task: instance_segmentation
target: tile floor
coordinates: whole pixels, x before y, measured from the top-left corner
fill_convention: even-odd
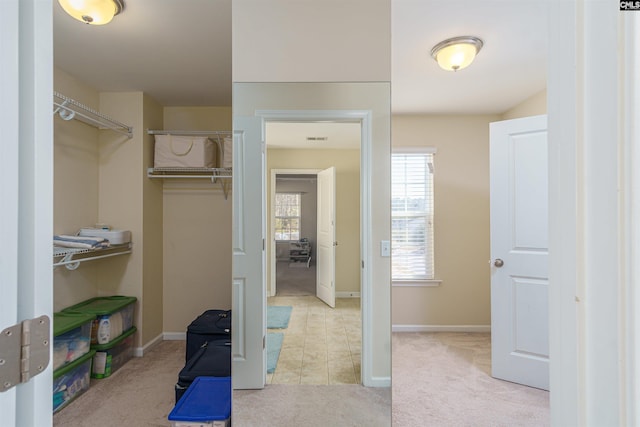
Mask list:
[[[293,308],[288,328],[272,331],[285,333],[283,343],[275,372],[267,375],[267,384],[310,384],[317,385],[340,384],[360,384],[361,348],[361,315],[359,298],[336,298],[336,308],[332,309],[314,296],[276,296],[268,298],[268,305],[292,306]]]

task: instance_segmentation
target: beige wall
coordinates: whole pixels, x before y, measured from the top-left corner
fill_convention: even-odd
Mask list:
[[[164,181],[163,193],[164,267],[164,332],[183,333],[191,321],[205,310],[214,308],[231,309],[231,246],[232,204],[231,193],[226,201],[219,183],[214,184],[206,180],[186,180],[173,179]],[[175,130],[204,130],[231,131],[231,107],[165,107],[164,112],[164,128]]]
[[[118,294],[138,297],[135,323],[140,332],[136,335],[136,347],[143,346],[162,333],[162,187],[149,182],[144,173],[153,149],[144,130],[151,123],[162,125],[162,108],[140,92],[120,93],[100,93],[57,68],[54,72],[55,89],[60,92],[110,117],[134,127],[133,139],[109,130],[99,130],[76,120],[64,121],[55,118],[54,127],[54,233],[74,234],[81,227],[92,226],[98,222],[106,223],[115,228],[132,230],[133,254],[81,263],[77,270],[70,271],[60,266],[54,270],[54,310],[59,310],[92,297]]]
[[[267,153],[267,192],[271,195],[271,183],[270,178],[272,169],[325,169],[332,166],[336,167],[336,240],[340,243],[336,248],[336,292],[360,292],[360,203],[360,150],[304,150],[269,149]],[[268,200],[267,212],[271,212],[270,197]],[[268,244],[268,259],[272,255]],[[271,230],[271,224],[268,220],[267,229]],[[271,278],[268,270],[267,279]]]
[[[54,234],[75,234],[81,227],[94,225],[98,219],[98,135],[100,131],[96,128],[75,120],[65,121],[56,115],[54,119]],[[53,272],[54,281],[54,311],[59,311],[67,307],[98,295],[98,279],[96,265],[99,261],[82,263],[78,269],[70,271],[63,267],[56,267]],[[61,70],[56,68],[54,72],[54,89],[63,95],[74,99],[94,109],[98,109],[99,95],[97,91]]]
[[[503,113],[501,119],[504,120],[539,115],[546,114],[547,108],[547,93],[546,89],[533,95],[507,111]]]
[[[443,282],[438,287],[411,287],[393,286],[392,297],[392,317],[394,326],[409,326],[490,325],[490,273],[488,262],[490,258],[489,233],[489,122],[500,120],[498,115],[439,116],[435,115],[397,115],[392,117],[393,147],[416,146],[436,146],[434,191],[435,195],[435,276]]]
[[[390,0],[308,1],[274,0],[234,0],[232,5],[233,53],[233,82],[385,81],[390,81],[391,31]]]
[[[526,99],[501,115],[469,115],[465,116],[429,115],[396,115],[392,117],[393,131],[392,143],[394,147],[413,146],[432,146],[438,149],[435,159],[435,264],[436,278],[443,281],[438,287],[412,287],[394,286],[392,293],[392,317],[394,326],[488,326],[490,322],[490,272],[486,265],[490,258],[489,207],[489,122],[546,114],[546,89]]]
[[[371,370],[371,377],[388,381],[391,375],[390,258],[380,256],[379,245],[382,240],[390,240],[390,101],[390,83],[234,83],[234,119],[241,117],[254,117],[256,110],[363,110],[372,112],[371,134],[372,144],[369,161],[372,166],[370,183],[371,235],[370,249],[372,264],[370,268],[372,282],[369,303],[371,312],[375,314],[371,320],[372,339]]]

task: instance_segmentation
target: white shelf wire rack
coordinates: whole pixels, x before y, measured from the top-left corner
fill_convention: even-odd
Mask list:
[[[66,121],[75,119],[100,129],[109,129],[124,135],[126,135],[130,140],[133,136],[133,128],[109,117],[86,106],[73,99],[54,91],[53,94],[53,107],[54,105],[53,115],[58,114],[60,118]]]
[[[132,243],[128,243],[119,245],[114,245],[104,248],[94,249],[72,248],[67,247],[53,246],[53,256],[54,260],[53,267],[64,266],[69,270],[76,270],[81,262],[89,261],[132,253]]]

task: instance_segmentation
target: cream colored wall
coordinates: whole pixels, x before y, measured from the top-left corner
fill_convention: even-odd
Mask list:
[[[205,310],[214,308],[231,309],[231,280],[232,246],[231,242],[232,210],[231,193],[226,201],[219,185],[206,180],[174,180],[164,180],[163,196],[164,262],[164,331],[183,333],[191,321]],[[231,130],[231,107],[165,107],[164,112],[164,128],[176,130]]]
[[[546,89],[533,95],[507,111],[503,113],[501,119],[504,120],[539,115],[546,114],[547,108],[547,93]]]
[[[136,336],[136,347],[143,345],[151,338],[145,334],[143,321],[142,308],[144,303],[143,286],[143,263],[145,250],[143,236],[143,203],[144,155],[143,92],[128,92],[124,93],[100,93],[100,111],[104,114],[133,127],[133,138],[129,139],[125,136],[114,132],[104,131],[100,137],[99,191],[99,222],[109,224],[114,228],[130,230],[134,249],[130,255],[111,258],[100,264],[100,295],[121,295],[134,296],[139,300],[136,305],[135,322],[139,332]]]
[[[302,150],[268,149],[267,154],[267,194],[271,194],[271,182],[270,178],[272,169],[325,169],[332,166],[336,167],[336,240],[340,243],[336,248],[336,292],[360,292],[360,202],[360,150]],[[272,264],[268,263],[267,279],[271,280],[270,269]],[[267,245],[268,259],[271,255],[271,245]],[[268,201],[267,212],[271,212],[270,197]],[[267,224],[267,230],[271,229],[270,215]]]
[[[489,123],[502,119],[499,115],[440,116],[436,115],[394,115],[392,119],[393,147],[414,146],[436,146],[434,191],[435,195],[435,277],[443,281],[438,287],[412,287],[392,286],[392,317],[394,326],[457,326],[466,325],[481,326],[490,325],[490,272],[488,262],[490,258],[489,223]]]
[[[163,193],[162,182],[158,180],[143,178],[143,281],[142,285],[143,299],[141,305],[143,320],[143,342],[147,342],[161,335],[163,331],[163,289],[164,285],[163,272]],[[149,96],[145,95],[143,99],[143,130],[163,128],[163,108]],[[143,172],[149,167],[153,165],[153,155],[154,149],[153,136],[143,132]]]
[[[98,129],[76,120],[65,121],[56,115],[54,119],[54,234],[75,234],[81,227],[94,225],[98,219]],[[78,269],[70,271],[63,267],[56,267],[53,272],[54,282],[54,311],[59,311],[67,307],[98,295],[97,272],[95,262],[84,262]],[[64,95],[74,99],[94,109],[98,109],[99,95],[95,89],[77,80],[57,67],[54,71],[54,89]]]
[[[232,6],[233,50],[233,82],[254,82],[277,81],[281,82],[348,81],[390,81],[391,24],[390,13],[390,0],[308,1],[274,0],[234,0]]]
[[[390,105],[390,83],[234,83],[234,118],[239,117],[255,116],[255,110],[366,110],[371,111],[372,122],[371,131],[372,144],[370,156],[371,170],[371,254],[372,264],[370,269],[372,278],[370,299],[371,311],[376,314],[371,320],[371,327],[374,332],[372,337],[371,372],[372,378],[390,379],[391,373],[390,258],[380,256],[379,246],[381,240],[390,240],[390,134],[391,130]]]

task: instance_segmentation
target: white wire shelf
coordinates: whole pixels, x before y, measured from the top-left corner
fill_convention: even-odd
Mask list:
[[[94,110],[72,99],[54,91],[53,102],[54,109],[53,114],[58,114],[60,118],[67,121],[75,119],[100,129],[109,129],[127,136],[130,140],[133,135],[133,128]]]
[[[81,262],[89,261],[132,253],[132,244],[131,242],[119,245],[112,245],[106,248],[94,249],[70,248],[67,247],[53,246],[53,256],[54,260],[53,267],[64,266],[69,270],[76,270]]]
[[[148,168],[147,172],[147,176],[152,179],[154,178],[171,179],[210,179],[212,183],[219,182],[222,188],[225,200],[227,201],[232,177],[232,168],[186,168],[169,167],[165,168]]]

